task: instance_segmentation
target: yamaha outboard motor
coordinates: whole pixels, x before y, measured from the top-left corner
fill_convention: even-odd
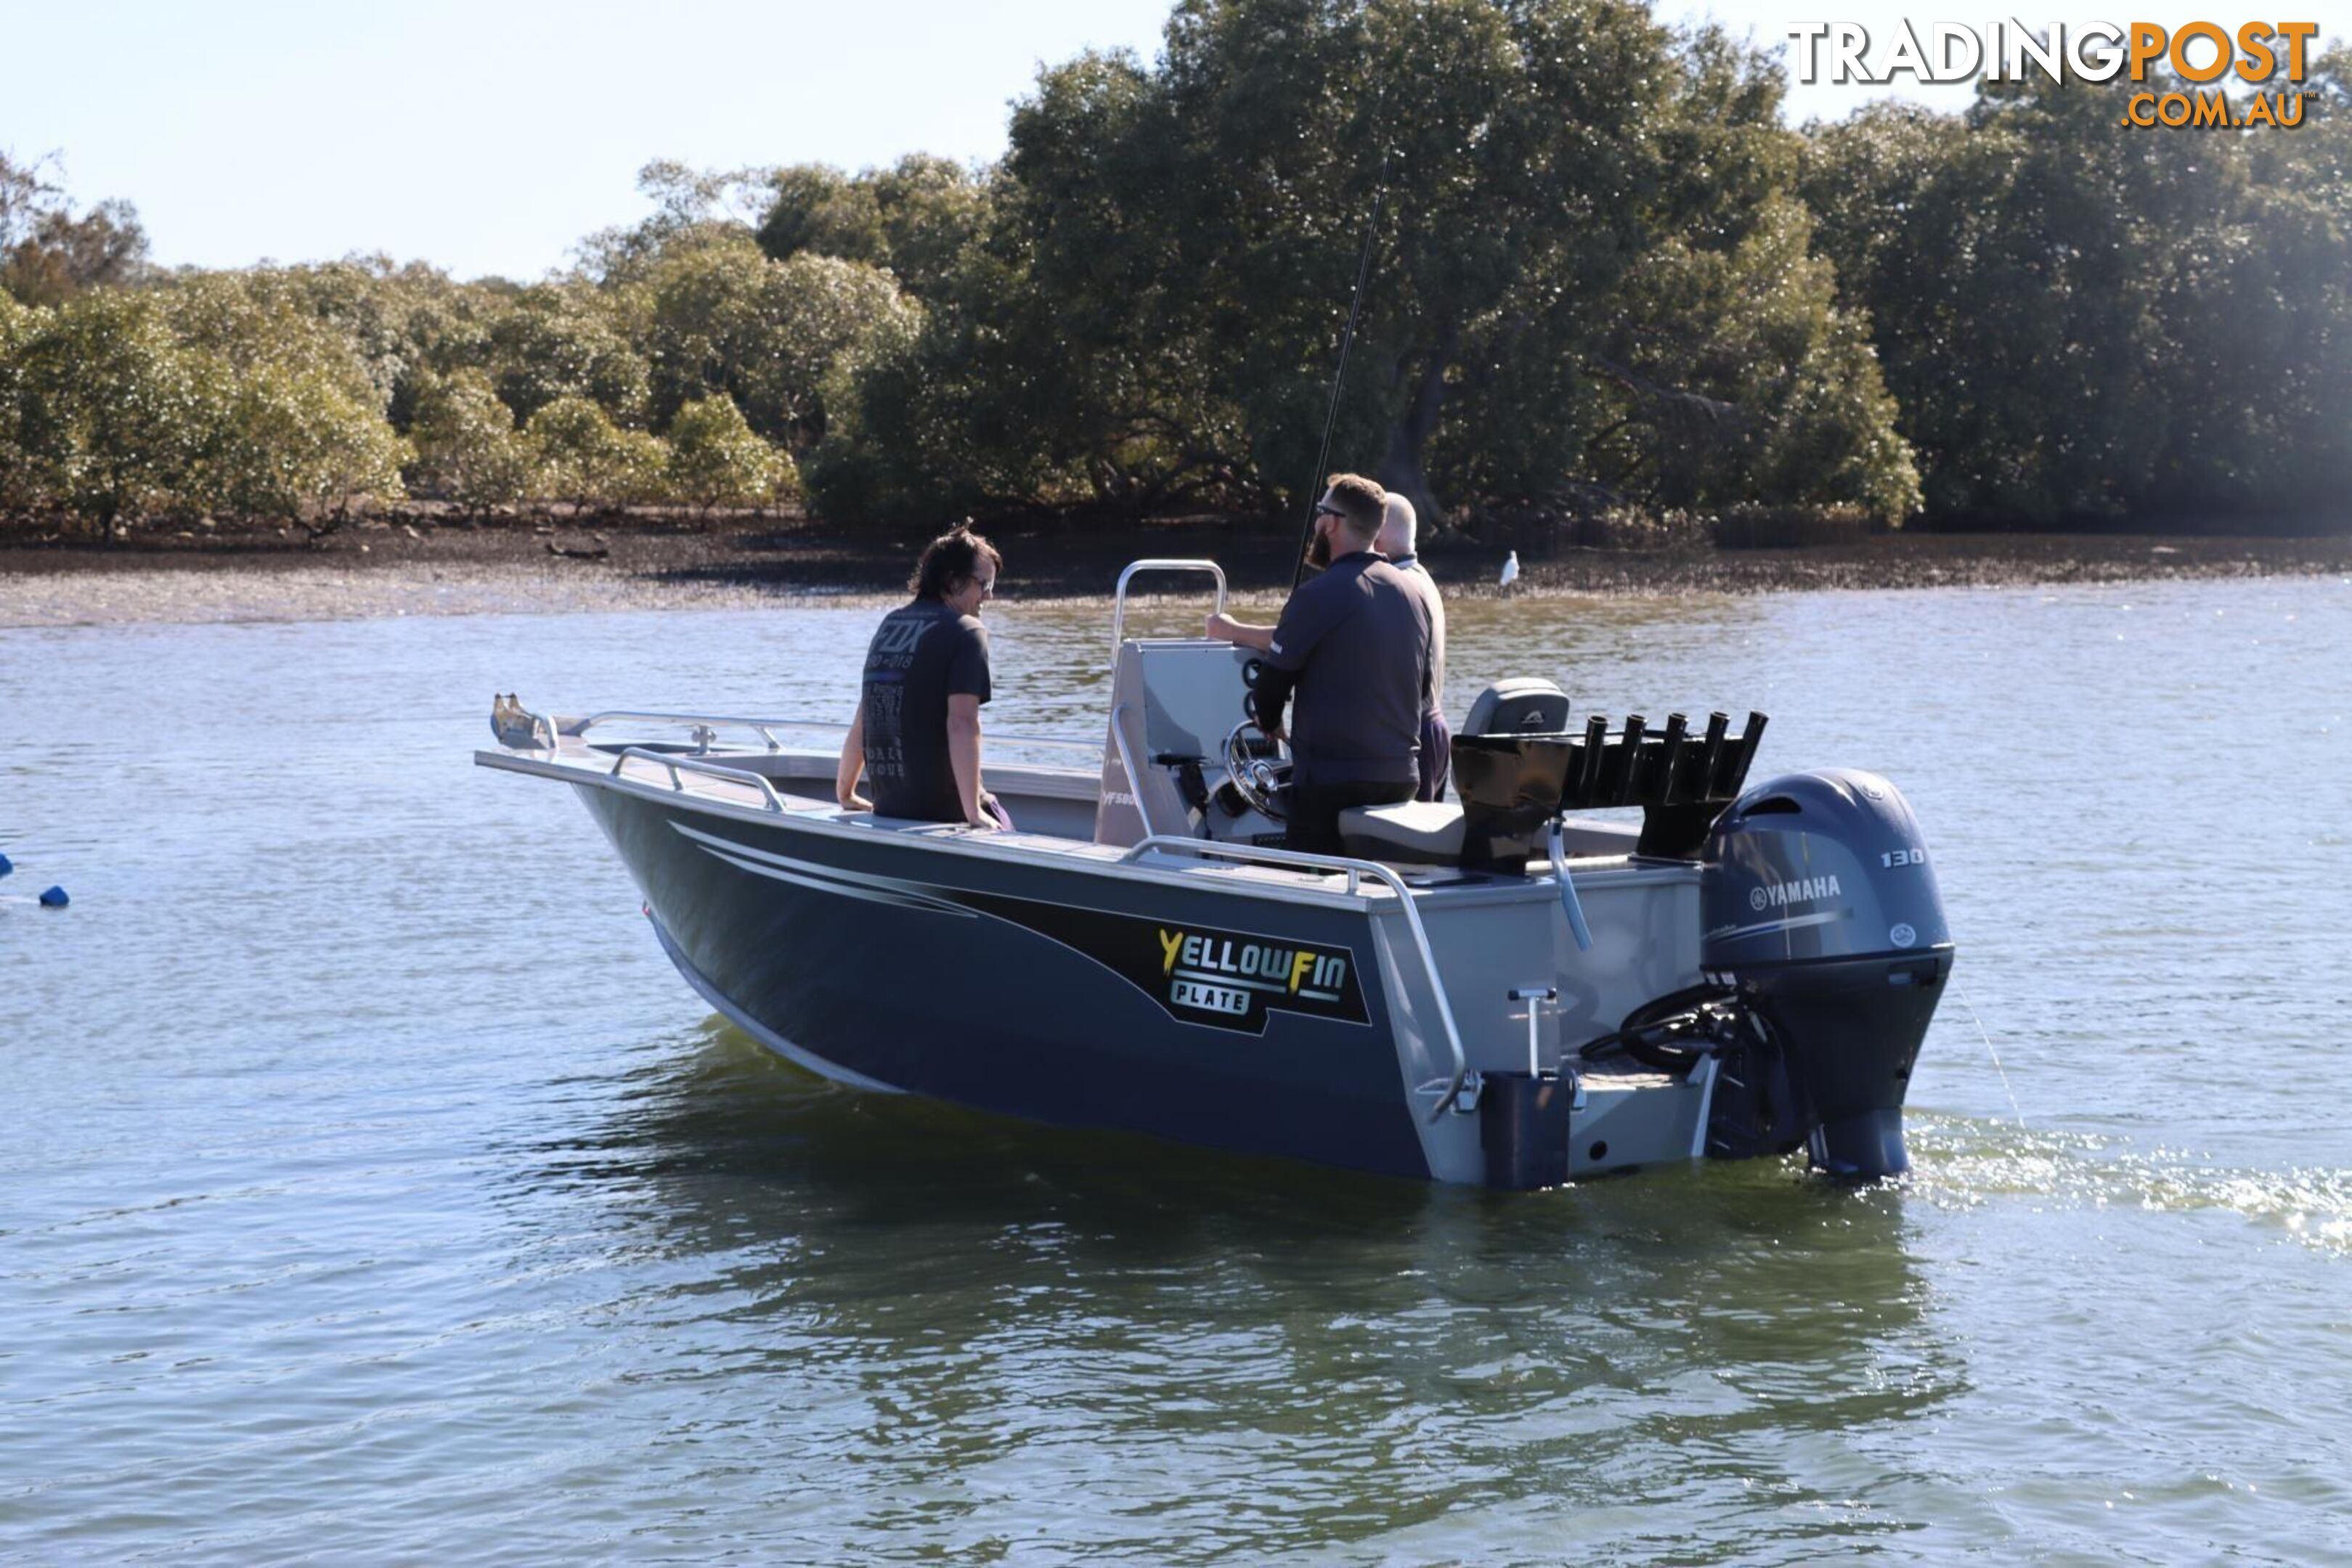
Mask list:
[[[1888,781],[1871,773],[1841,769],[1780,777],[1747,790],[1716,822],[1705,851],[1703,969],[1735,983],[1741,999],[1768,1025],[1779,1049],[1799,1127],[1808,1134],[1812,1164],[1834,1175],[1868,1178],[1907,1169],[1900,1113],[1915,1061],[1954,956],[1949,931],[1921,832],[1906,803]]]

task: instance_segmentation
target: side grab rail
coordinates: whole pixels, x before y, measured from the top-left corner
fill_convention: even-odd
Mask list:
[[[1129,581],[1139,573],[1149,571],[1197,572],[1211,575],[1215,582],[1214,612],[1223,612],[1227,598],[1227,582],[1221,566],[1213,560],[1180,559],[1145,559],[1129,563],[1119,575],[1116,586],[1112,635],[1113,664],[1115,668],[1118,651],[1123,640],[1123,621]]]
[[[594,726],[606,723],[662,723],[685,726],[744,728],[757,732],[771,752],[783,749],[773,732],[777,730],[798,730],[845,734],[850,726],[840,722],[790,718],[772,718],[629,710],[610,710],[589,716],[567,725],[561,733],[572,737],[584,737]],[[1067,749],[1099,758],[1100,744],[1067,738],[1021,735],[990,730],[986,737],[1002,742]]]
[[[754,786],[762,797],[763,809],[788,815],[791,810],[768,778],[745,769],[729,768],[688,758],[632,747],[624,749],[616,758],[608,774],[616,779],[625,777],[625,769],[631,761],[645,761],[667,769],[673,791],[688,793],[682,775],[690,772],[734,784]]]
[[[1352,858],[1154,834],[1137,842],[1121,856],[1121,863],[1130,862],[1150,851],[1203,858],[1346,873],[1348,894],[1357,895],[1361,877],[1370,877],[1383,883],[1395,894],[1433,994],[1452,1057],[1452,1076],[1447,1089],[1427,1118],[1434,1124],[1460,1095],[1469,1070],[1446,990],[1415,903],[1408,887],[1393,870],[1378,862]]]
[[[757,734],[772,752],[783,749],[773,732],[778,729],[823,729],[845,731],[847,726],[814,721],[632,710],[607,710],[581,718],[565,727],[563,733],[575,737],[584,737],[593,727],[605,723],[651,723],[747,729]]]

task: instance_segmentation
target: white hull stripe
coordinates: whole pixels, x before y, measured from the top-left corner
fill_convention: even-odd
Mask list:
[[[758,875],[814,890],[892,905],[971,917],[972,913],[939,901],[911,897],[796,873],[709,846],[702,846],[706,852],[728,863]]]
[[[1772,931],[1790,930],[1820,925],[1845,918],[1844,911],[1831,911],[1817,914],[1790,917],[1745,925],[1722,927],[1705,932],[1703,941],[1736,939]]]
[[[898,906],[971,917],[975,912],[928,894],[917,884],[819,865],[748,845],[673,821],[670,825],[714,857],[756,874],[815,890]]]

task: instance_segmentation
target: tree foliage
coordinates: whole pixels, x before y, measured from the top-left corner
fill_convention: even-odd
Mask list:
[[[205,442],[210,405],[195,359],[175,341],[152,298],[131,291],[100,289],[78,296],[52,313],[17,344],[17,438],[31,490],[59,509],[88,518],[111,538],[135,517],[167,503],[187,479]]]
[[[467,508],[481,509],[520,499],[530,491],[534,477],[530,448],[516,431],[512,415],[483,372],[468,369],[425,380],[419,387],[409,434],[415,455],[407,474],[412,493],[454,501]]]
[[[542,408],[563,399],[587,399],[614,419],[641,424],[648,411],[650,386],[648,364],[626,337],[621,320],[589,289],[548,284],[524,290],[493,319],[488,330],[488,363],[499,395],[518,420],[528,423]]]
[[[0,153],[0,291],[26,304],[56,305],[89,287],[135,281],[143,270],[149,244],[132,204],[118,199],[103,201],[79,214],[62,190],[49,179],[43,164],[20,164]]]
[[[663,256],[649,272],[652,405],[657,424],[668,424],[687,403],[719,392],[730,397],[759,434],[789,446],[804,446],[824,438],[830,403],[846,392],[860,368],[911,339],[920,316],[887,275],[864,263],[805,253],[774,262],[744,235],[698,239]]]
[[[1992,84],[1964,115],[1879,104],[1841,123],[1786,129],[1777,69],[1717,30],[1662,27],[1642,0],[1177,0],[1157,57],[1091,52],[1045,69],[1013,112],[1004,160],[982,170],[920,155],[854,173],[809,163],[709,172],[658,161],[639,172],[647,215],[584,240],[572,272],[526,286],[374,257],[222,272],[156,270],[127,204],[74,204],[48,162],[0,162],[0,514],[74,519],[107,533],[197,510],[304,517],[398,490],[479,508],[526,500],[760,507],[800,495],[832,517],[894,522],[1022,507],[1133,517],[1183,508],[1279,513],[1310,486],[1360,257],[1371,241],[1358,335],[1337,400],[1334,466],[1371,469],[1439,522],[1501,513],[1817,510],[2014,520],[2341,510],[2352,470],[2352,50],[2316,59],[2299,130],[2161,131],[2120,128],[2122,84]]]
[[[0,291],[0,515],[23,511],[37,504],[39,495],[25,438],[23,413],[26,365],[24,347],[44,329],[47,312],[21,305],[5,291]]]
[[[156,292],[155,300],[198,384],[201,413],[190,468],[176,487],[174,501],[186,508],[288,521],[311,511],[346,511],[356,501],[401,495],[400,466],[409,449],[384,421],[383,399],[347,324],[312,310],[302,290],[283,272],[258,269],[181,277]]]
[[[195,483],[185,497],[201,507],[252,517],[291,521],[321,510],[343,515],[361,501],[402,496],[401,468],[410,446],[389,427],[377,409],[355,398],[347,381],[331,374],[273,363],[234,376],[226,384]]]
[[[655,210],[636,224],[608,228],[587,237],[577,248],[581,274],[588,279],[609,286],[636,282],[666,256],[707,238],[740,235],[747,231],[750,218],[764,208],[775,172],[758,168],[726,171],[698,171],[674,160],[659,159],[640,168],[636,186]]]
[[[1921,455],[1927,504],[1937,513],[2047,521],[2132,514],[2294,511],[2340,503],[2352,481],[2352,146],[2347,146],[2347,50],[2320,60],[2301,131],[2119,131],[2126,84],[1989,84],[1965,116],[1875,105],[1841,124],[1811,128],[1803,185],[1850,301],[1867,312],[1904,429]]]
[[[756,236],[764,253],[779,262],[807,253],[864,263],[890,271],[902,287],[926,300],[942,291],[965,248],[981,234],[989,211],[988,184],[962,166],[936,157],[915,153],[885,170],[846,175],[825,165],[803,164],[775,170],[769,177],[772,195]]]
[[[659,439],[646,433],[616,427],[598,402],[571,394],[543,404],[531,415],[524,433],[535,469],[535,487],[540,494],[582,507],[659,501],[667,496],[666,470],[670,452]]]
[[[1158,62],[1093,54],[1048,71],[1015,113],[992,224],[934,296],[922,354],[872,379],[856,423],[865,460],[819,454],[820,498],[913,508],[959,499],[925,473],[1029,502],[1280,504],[1308,482],[1363,233],[1371,225],[1377,258],[1341,410],[1339,452],[1423,501],[1540,502],[1594,481],[1675,505],[1790,500],[1857,502],[1898,517],[1916,497],[1907,455],[1855,320],[1838,309],[1830,269],[1811,262],[1792,192],[1798,146],[1778,122],[1778,78],[1759,58],[1712,33],[1681,43],[1639,7],[1609,0],[1183,0]],[[1684,416],[1702,405],[1723,411],[1712,427]]]
[[[794,495],[798,484],[791,458],[757,436],[731,398],[714,394],[686,404],[672,421],[666,484],[671,497],[708,509],[720,506],[761,506]]]

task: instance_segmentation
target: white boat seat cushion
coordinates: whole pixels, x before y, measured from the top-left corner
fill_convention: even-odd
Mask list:
[[[1460,803],[1414,801],[1383,806],[1352,808],[1340,812],[1339,828],[1347,853],[1363,859],[1421,864],[1458,864],[1464,842],[1464,812]]]

